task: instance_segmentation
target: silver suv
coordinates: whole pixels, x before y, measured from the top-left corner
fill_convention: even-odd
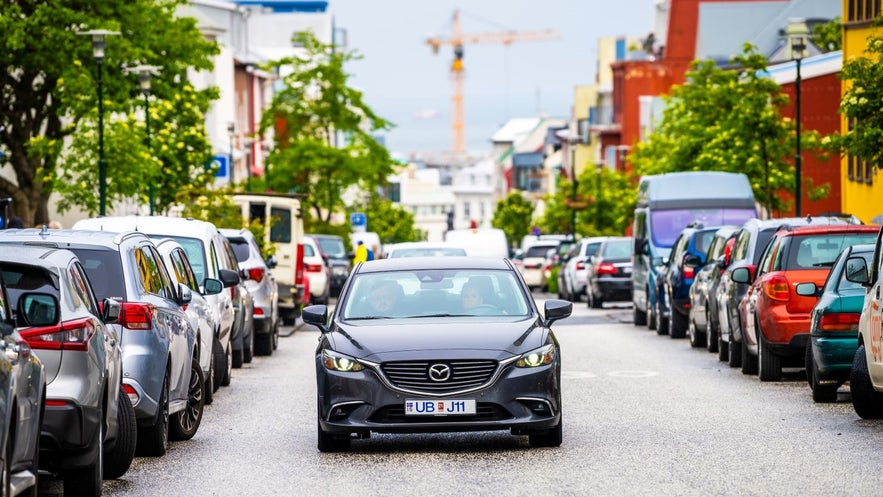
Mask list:
[[[0,266],[21,335],[45,365],[47,388],[45,413],[42,425],[40,468],[63,475],[65,493],[100,495],[103,477],[117,478],[126,472],[134,456],[135,434],[128,397],[122,394],[121,381],[123,370],[119,334],[109,323],[115,323],[121,313],[121,304],[105,298],[100,305],[83,265],[71,251],[57,249],[68,245],[31,229],[0,231],[0,242],[7,244],[0,252]],[[46,246],[17,246],[13,250],[9,243],[22,244],[27,241]]]
[[[167,451],[170,432],[170,418],[190,407],[202,408],[203,398],[190,395],[191,361],[196,357],[195,334],[182,308],[192,300],[189,287],[172,282],[154,243],[145,234],[133,232],[119,233],[79,230],[42,230],[28,229],[0,234],[0,241],[13,241],[65,248],[77,254],[98,298],[121,301],[121,310],[114,328],[122,349],[123,388],[134,405],[138,426],[137,445],[139,454],[161,456]],[[187,438],[189,434],[179,432],[172,423],[174,438]]]
[[[268,261],[264,261],[256,240],[250,230],[221,229],[220,232],[229,240],[241,271],[246,279],[245,283],[254,300],[253,322],[254,336],[254,350],[257,355],[269,355],[277,348],[279,332],[278,291],[276,280],[270,270],[276,266],[275,257],[271,255]]]

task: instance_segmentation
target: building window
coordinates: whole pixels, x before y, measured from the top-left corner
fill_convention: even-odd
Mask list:
[[[873,176],[875,172],[875,166],[871,163],[866,161],[863,165],[864,165],[864,182],[869,185],[873,183]]]
[[[401,201],[401,184],[396,182],[397,183],[392,183],[388,184],[387,189],[387,198],[391,201],[397,203]]]
[[[880,16],[881,10],[881,0],[849,0],[847,6],[847,22],[860,22],[871,21]]]
[[[465,219],[469,219],[471,215],[471,203],[469,202],[465,202],[463,206],[463,218]]]

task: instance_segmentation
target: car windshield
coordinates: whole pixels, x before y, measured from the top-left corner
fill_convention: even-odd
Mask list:
[[[423,247],[421,248],[408,248],[396,249],[390,254],[390,258],[415,257],[421,257],[428,256],[432,257],[441,256],[463,256],[467,255],[465,250],[461,248],[445,247]]]
[[[342,316],[344,320],[465,316],[527,316],[531,308],[514,272],[502,270],[460,269],[439,269],[434,270],[396,271],[377,273],[356,274],[347,296],[342,298],[343,306]]]
[[[784,260],[784,267],[780,264],[775,265],[777,270],[788,270],[805,269],[830,268],[837,257],[845,247],[860,244],[874,243],[877,233],[866,233],[836,234],[794,236],[788,248],[788,253]]]
[[[756,216],[756,212],[752,209],[744,208],[709,208],[705,209],[684,209],[652,210],[650,216],[650,222],[653,241],[656,246],[667,248],[671,248],[678,236],[688,224],[697,221],[706,226],[715,226],[729,224],[740,225]]]
[[[123,269],[119,253],[113,250],[101,249],[91,249],[75,248],[71,249],[78,257],[91,283],[96,298],[100,300],[110,298],[125,301],[127,297]]]
[[[331,258],[346,258],[346,251],[342,240],[335,238],[323,238],[318,238],[318,243],[321,251]]]

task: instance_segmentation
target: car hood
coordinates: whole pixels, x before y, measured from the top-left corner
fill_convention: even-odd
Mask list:
[[[532,350],[545,343],[545,333],[537,316],[519,320],[505,321],[476,318],[449,318],[443,323],[438,323],[438,318],[400,319],[371,321],[357,324],[339,323],[329,334],[328,338],[335,351],[372,362],[379,362],[417,358],[430,359],[448,358],[455,356],[479,357],[500,360]]]

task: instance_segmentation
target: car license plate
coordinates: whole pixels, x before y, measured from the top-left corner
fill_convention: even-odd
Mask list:
[[[632,268],[630,267],[626,267],[622,268],[623,273],[627,274],[631,274],[632,272]]]
[[[406,399],[405,404],[405,415],[431,415],[435,416],[456,415],[472,415],[476,414],[476,400],[420,400]]]

